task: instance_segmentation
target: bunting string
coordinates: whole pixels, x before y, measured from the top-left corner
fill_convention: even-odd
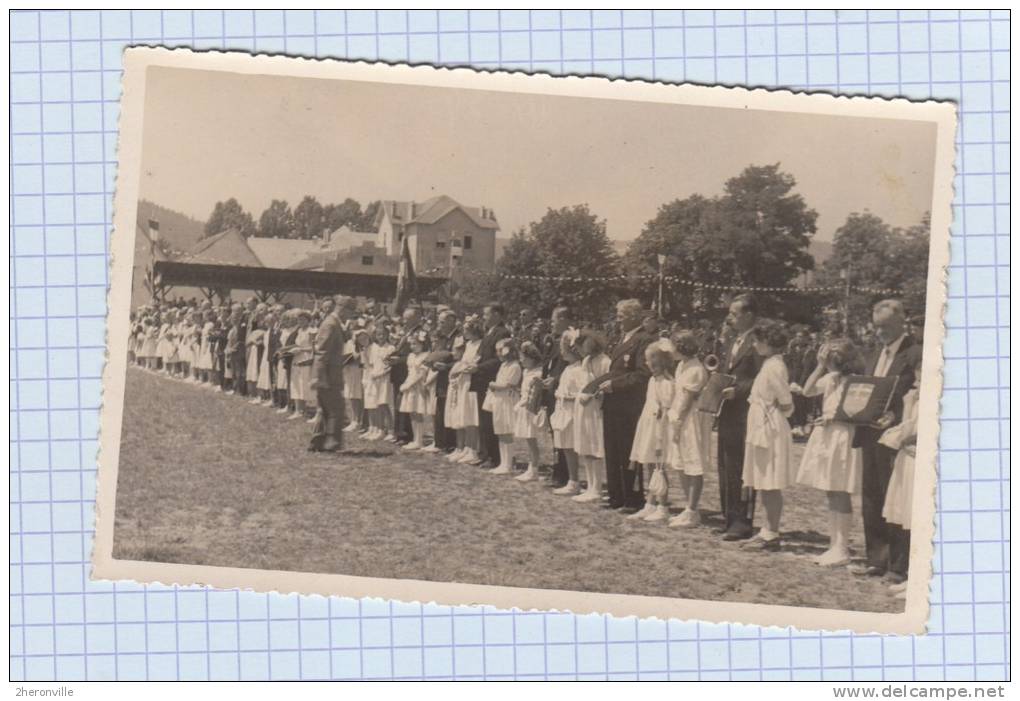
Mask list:
[[[847,285],[794,287],[790,286],[754,286],[707,283],[674,275],[666,275],[662,277],[663,284],[715,291],[748,292],[784,294],[841,294],[847,292]],[[461,275],[486,276],[493,276],[508,280],[536,282],[560,282],[581,284],[590,283],[615,283],[638,282],[657,283],[660,277],[656,274],[600,276],[570,276],[523,275],[495,271],[490,272],[468,268],[458,270]],[[859,286],[850,284],[849,290],[858,294],[885,295],[893,296],[900,293],[896,290]],[[442,266],[420,271],[419,275],[426,276],[440,273],[449,274],[449,267]]]

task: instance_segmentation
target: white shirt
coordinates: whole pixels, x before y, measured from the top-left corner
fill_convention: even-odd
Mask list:
[[[731,351],[728,361],[731,367],[736,357],[746,340],[748,336],[754,329],[753,327],[738,336],[733,345]]]
[[[621,340],[620,345],[621,345],[629,341],[635,333],[637,333],[642,327],[639,325],[624,334]]]
[[[885,345],[880,354],[874,370],[874,376],[881,377],[885,377],[887,374],[894,358],[907,333],[903,333],[897,339],[890,343]]]

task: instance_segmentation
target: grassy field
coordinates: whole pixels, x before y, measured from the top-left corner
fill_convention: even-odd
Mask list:
[[[824,495],[801,486],[787,491],[783,553],[771,554],[744,551],[712,534],[718,519],[718,487],[711,473],[705,476],[704,527],[688,530],[628,521],[616,513],[556,496],[539,483],[524,484],[429,456],[404,454],[389,444],[353,441],[354,457],[305,452],[310,427],[302,421],[284,421],[273,410],[131,368],[128,375],[116,509],[114,556],[123,559],[418,579],[875,611],[902,611],[902,605],[878,581],[857,579],[844,569],[826,570],[809,561],[826,545]],[[858,551],[864,541],[859,522],[853,535]]]

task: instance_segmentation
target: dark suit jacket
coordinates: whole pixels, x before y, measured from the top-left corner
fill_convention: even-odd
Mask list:
[[[543,349],[545,356],[542,372],[543,379],[553,378],[555,381],[552,386],[544,391],[543,403],[551,413],[554,409],[556,402],[555,393],[561,376],[567,365],[560,352],[560,336],[551,333],[545,340]]]
[[[903,407],[903,397],[912,388],[915,370],[921,366],[922,346],[908,333],[903,339],[886,373],[886,378],[895,376],[899,378],[888,409],[895,416],[891,426],[899,424],[902,419]],[[880,438],[885,429],[880,429],[867,426],[858,426],[855,432],[853,446],[860,447],[869,442],[874,443]],[[864,364],[865,375],[874,375],[882,350],[882,345],[867,354]]]
[[[645,358],[646,347],[655,340],[641,328],[625,341],[621,340],[608,351],[611,362],[609,373],[596,380],[597,385],[609,380],[612,384],[612,392],[603,396],[603,405],[606,410],[611,411],[624,408],[629,411],[635,409],[640,412],[644,404],[650,373]]]
[[[486,332],[481,342],[479,350],[478,369],[471,375],[470,391],[480,393],[487,393],[488,385],[495,380],[501,362],[496,353],[496,346],[499,341],[510,336],[510,332],[504,324],[498,324]]]
[[[313,350],[311,389],[342,388],[343,384],[343,349],[347,338],[340,320],[334,312],[324,318],[318,329]]]
[[[434,352],[441,351],[452,352],[455,340],[458,334],[455,328],[449,335],[443,335],[437,330],[432,333],[432,347]],[[437,369],[436,386],[436,396],[443,397],[447,396],[449,381],[449,368],[444,369]]]
[[[755,378],[760,370],[763,360],[756,352],[749,336],[744,341],[735,356],[731,357],[733,342],[720,349],[720,372],[735,376],[734,397],[724,402],[719,417],[719,426],[732,430],[738,430],[743,434],[746,430],[746,421],[748,409],[747,400]]]

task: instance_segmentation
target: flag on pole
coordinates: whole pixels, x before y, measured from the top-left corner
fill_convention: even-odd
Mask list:
[[[402,236],[400,259],[398,271],[395,302],[396,314],[402,312],[411,298],[417,295],[416,277],[408,240],[406,235]]]
[[[160,237],[159,230],[159,222],[153,219],[149,219],[148,222],[149,231],[149,235],[150,239],[154,242],[158,241]]]

